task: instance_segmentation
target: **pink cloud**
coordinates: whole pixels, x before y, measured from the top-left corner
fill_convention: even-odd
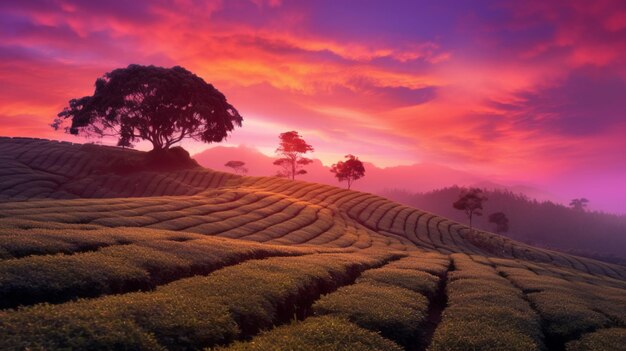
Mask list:
[[[253,142],[262,150],[272,150],[278,132],[297,128],[310,137],[324,162],[358,150],[363,158],[387,165],[430,160],[486,174],[495,174],[512,179],[546,179],[584,165],[605,164],[605,172],[616,172],[610,165],[623,160],[610,149],[624,144],[616,133],[624,106],[618,102],[626,75],[626,3],[619,1],[535,1],[479,4],[369,3],[350,7],[338,2],[224,1],[175,1],[69,1],[0,3],[0,120],[1,134],[61,137],[46,126],[69,99],[90,93],[96,78],[109,70],[131,64],[182,65],[216,85],[245,116],[244,127],[232,134],[227,143]]]

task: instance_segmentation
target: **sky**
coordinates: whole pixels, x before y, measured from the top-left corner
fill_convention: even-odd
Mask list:
[[[289,1],[285,0],[173,1],[0,1],[0,135],[37,137],[78,141],[82,140],[53,130],[49,125],[70,99],[93,93],[95,79],[107,72],[133,63],[168,67],[181,65],[221,90],[244,117],[244,123],[222,145],[251,145],[270,155],[275,149],[279,132],[298,130],[315,148],[315,156],[328,165],[350,153],[380,166],[435,163],[486,176],[500,182],[534,184],[566,198],[587,197],[594,209],[626,213],[626,1],[616,0],[491,1],[475,0],[421,1]],[[184,143],[193,154],[207,145]]]

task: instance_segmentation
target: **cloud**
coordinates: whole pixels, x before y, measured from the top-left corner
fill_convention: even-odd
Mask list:
[[[2,134],[19,133],[50,137],[46,124],[71,98],[92,93],[94,80],[109,70],[132,63],[187,67],[221,90],[246,118],[243,129],[236,131],[228,142],[254,142],[264,149],[272,149],[278,129],[298,129],[310,136],[320,153],[332,157],[359,150],[366,159],[386,164],[429,161],[506,177],[544,179],[585,165],[622,175],[615,165],[623,160],[611,149],[623,144],[626,85],[626,2],[616,0],[494,1],[390,1],[343,2],[328,0],[301,2],[253,0],[211,1],[175,0],[141,1],[43,1],[0,2],[0,123]]]
[[[495,101],[489,103],[504,114],[508,114],[518,128],[538,131],[544,134],[555,134],[567,136],[576,136],[595,135],[605,132],[618,125],[626,125],[626,81],[608,70],[592,68],[574,70],[559,84],[534,90],[523,91],[515,94],[516,103],[502,103]]]

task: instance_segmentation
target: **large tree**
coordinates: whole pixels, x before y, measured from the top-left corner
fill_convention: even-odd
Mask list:
[[[110,136],[117,137],[119,146],[127,147],[139,140],[146,140],[152,143],[154,150],[164,150],[186,138],[208,143],[221,141],[237,126],[241,126],[243,118],[222,93],[201,78],[181,67],[166,68],[153,66],[144,66],[132,64],[125,68],[115,69],[95,81],[95,91],[93,95],[70,100],[69,106],[59,113],[52,125],[57,130],[67,119],[71,119],[71,125],[65,130],[72,134],[85,134],[99,137]]]
[[[282,169],[277,175],[289,178],[294,179],[296,175],[306,174],[308,172],[302,168],[306,165],[310,164],[312,160],[303,156],[305,154],[314,150],[312,146],[307,143],[302,138],[296,130],[279,134],[280,143],[275,152],[281,157],[274,162],[274,165],[280,166]]]
[[[482,216],[483,202],[487,200],[486,196],[481,189],[475,188],[468,189],[463,189],[457,201],[453,203],[453,208],[464,211],[469,219],[470,230],[472,230],[472,222],[473,216]]]
[[[339,182],[347,181],[348,189],[350,189],[353,182],[363,177],[365,173],[365,169],[363,164],[358,158],[350,154],[345,156],[346,161],[340,161],[332,165],[330,172],[334,173]]]

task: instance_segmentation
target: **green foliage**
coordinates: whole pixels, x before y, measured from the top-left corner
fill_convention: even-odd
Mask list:
[[[233,341],[239,330],[225,307],[213,300],[195,296],[184,295],[176,296],[157,291],[152,293],[134,293],[56,305],[41,304],[0,315],[0,349],[15,350],[26,348],[37,349],[105,349],[110,350],[163,349],[162,344],[169,349],[199,349],[204,345]]]
[[[606,316],[589,308],[586,301],[575,297],[570,294],[559,292],[540,292],[530,294],[530,299],[536,304],[541,315],[548,322],[548,333],[559,336],[567,339],[584,332],[609,325],[610,321]]]
[[[386,268],[390,268],[414,270],[423,271],[438,276],[443,275],[448,269],[450,262],[448,257],[437,253],[431,252],[432,253],[421,254],[393,262],[386,266]]]
[[[161,231],[139,228],[121,228],[116,230],[94,226],[85,230],[84,226],[68,225],[52,226],[39,222],[10,221],[0,220],[0,226],[5,228],[0,234],[0,248],[6,253],[4,258],[19,258],[32,255],[43,255],[61,253],[69,254],[97,250],[104,247],[126,243],[126,244],[160,240],[173,240],[178,241],[205,238],[196,234]],[[28,228],[22,229],[25,224]]]
[[[499,268],[513,283],[528,292],[528,298],[535,306],[547,325],[547,331],[551,336],[564,340],[572,339],[583,333],[616,324],[624,323],[626,314],[626,297],[624,297],[623,290],[607,287],[599,290],[597,285],[593,285],[581,282],[575,282],[555,277],[545,276],[523,269],[513,268]]]
[[[583,335],[580,339],[568,342],[566,346],[567,351],[585,351],[589,350],[598,351],[622,351],[626,350],[626,328],[609,328],[605,329],[601,329],[595,332]]]
[[[57,130],[65,119],[71,119],[71,126],[66,130],[72,134],[84,133],[101,137],[112,134],[119,137],[118,145],[127,147],[137,140],[146,140],[151,142],[155,150],[167,149],[174,144],[186,138],[209,143],[222,141],[236,126],[241,126],[243,119],[235,108],[228,103],[224,95],[201,78],[179,66],[168,68],[132,64],[125,68],[117,69],[107,73],[95,83],[96,88],[93,95],[70,100],[69,106],[59,113],[52,126]]]
[[[505,210],[508,218],[514,225],[507,235],[512,239],[529,243],[534,246],[540,246],[566,250],[578,255],[607,260],[607,262],[626,263],[623,249],[626,245],[626,238],[623,234],[626,226],[626,216],[590,211],[578,211],[565,205],[558,204],[548,201],[538,201],[523,195],[504,190],[490,190],[485,192],[490,200],[484,203],[485,214]],[[452,208],[449,204],[456,200],[461,189],[457,187],[449,187],[428,192],[412,194],[399,191],[389,191],[384,194],[391,199],[461,222],[466,218],[465,214]],[[488,217],[476,217],[474,221],[475,227],[487,231],[493,231],[494,225],[488,221]]]
[[[0,312],[0,350],[88,350],[135,350],[139,349],[152,350],[166,350],[156,341],[154,336],[144,330],[131,320],[118,318],[117,311],[117,306],[111,305],[106,308],[93,309],[93,307],[86,309],[79,304],[69,304],[62,310],[55,306],[43,304],[27,310],[21,310],[17,312]]]
[[[406,257],[388,264],[381,268],[367,270],[357,279],[356,284],[340,288],[335,292],[323,297],[313,305],[313,311],[319,315],[336,315],[344,317],[362,327],[374,331],[380,331],[382,335],[402,345],[408,346],[417,343],[421,336],[421,330],[424,324],[429,304],[427,296],[434,297],[438,287],[439,279],[431,274],[411,268],[392,268],[404,263],[409,265],[414,264],[421,258],[428,259],[425,254]]]
[[[401,344],[406,344],[415,336],[424,320],[426,311],[428,307],[428,301],[423,295],[403,288],[385,284],[378,284],[367,281],[344,287],[333,293],[322,297],[313,307],[315,313],[321,315],[331,314],[344,317],[363,328],[375,331],[380,331],[382,335]]]
[[[385,267],[379,269],[366,271],[359,279],[359,282],[376,282],[395,286],[410,290],[428,296],[433,296],[438,288],[439,278],[429,273],[412,270]]]
[[[60,348],[78,345],[82,348],[119,349],[136,349],[139,337],[123,339],[134,330],[125,326],[137,326],[169,349],[199,349],[203,347],[227,343],[238,337],[251,335],[292,318],[298,306],[306,306],[321,294],[348,283],[362,270],[381,264],[395,256],[372,252],[371,255],[347,254],[316,254],[293,258],[284,257],[250,261],[216,271],[205,277],[199,276],[183,279],[158,287],[155,291],[108,296],[57,305],[41,304],[25,308],[0,313],[0,349],[15,349],[25,345],[35,348],[45,345],[49,348]],[[108,339],[99,335],[97,327],[111,335]]]
[[[523,351],[543,349],[540,319],[524,299],[522,293],[501,276],[491,267],[471,261],[467,256],[454,254],[453,258],[456,271],[449,273],[449,282],[446,288],[448,296],[448,306],[444,311],[442,321],[435,331],[429,351],[445,350],[518,350]]]
[[[155,240],[126,245],[106,247],[97,251],[70,255],[31,256],[20,259],[0,261],[0,306],[8,307],[39,302],[61,302],[77,297],[90,297],[108,294],[150,289],[167,282],[197,274],[206,274],[218,268],[252,258],[260,258],[278,255],[297,255],[314,251],[312,250],[234,242],[222,239],[210,238],[197,239],[183,242],[163,240],[158,240],[160,232],[156,231]],[[174,237],[174,233],[166,233],[160,235]]]
[[[442,319],[435,329],[430,350],[535,350],[577,338],[567,346],[576,350],[620,343],[620,329],[626,322],[625,268],[532,247],[491,233],[475,232],[444,218],[395,203],[381,197],[323,185],[275,178],[239,177],[205,170],[97,176],[98,162],[129,151],[97,147],[83,147],[34,141],[7,144],[0,138],[0,152],[20,156],[20,163],[10,163],[9,171],[0,169],[0,195],[31,197],[28,182],[53,179],[59,184],[71,178],[67,187],[32,187],[39,196],[77,196],[105,198],[0,203],[0,305],[7,307],[52,301],[0,312],[0,349],[199,349],[231,344],[234,349],[397,349],[397,343],[408,348],[423,348],[442,308]],[[29,176],[23,185],[10,177],[23,171]],[[87,159],[84,149],[101,150]],[[439,288],[446,283],[446,298]]]
[[[373,350],[401,351],[403,348],[382,337],[377,333],[360,328],[344,319],[329,316],[309,318],[302,322],[295,322],[289,325],[276,328],[257,337],[248,342],[237,342],[228,347],[216,349],[233,351],[242,350],[253,351],[280,350],[303,351],[325,351],[329,350],[344,351],[360,350],[364,351]]]
[[[15,139],[0,140],[0,151],[7,147],[3,154],[7,164],[4,172],[0,172],[0,200],[92,198],[113,198],[173,195],[190,195],[197,194],[209,188],[215,188],[225,185],[229,180],[239,178],[235,175],[199,168],[181,149],[156,155],[132,150],[86,144],[82,145],[32,139],[17,143]],[[164,160],[172,167],[163,170]],[[179,171],[172,170],[178,168],[196,167]],[[10,146],[20,146],[15,149]]]

